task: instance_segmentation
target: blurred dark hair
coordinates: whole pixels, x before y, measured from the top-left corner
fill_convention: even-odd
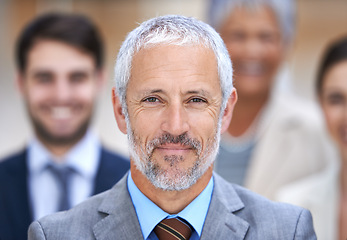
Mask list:
[[[321,63],[318,73],[316,84],[316,91],[318,95],[320,95],[322,90],[323,80],[324,77],[326,73],[331,67],[340,62],[343,61],[347,60],[347,36],[343,38],[336,41],[329,45],[324,54]]]
[[[61,13],[49,13],[38,17],[28,24],[24,29],[18,39],[16,47],[16,61],[18,69],[22,72],[24,71],[27,65],[27,58],[29,52],[37,40],[56,40],[67,44],[77,48],[91,55],[95,61],[96,66],[99,70],[103,64],[103,45],[101,37],[96,26],[86,17],[81,15]]]

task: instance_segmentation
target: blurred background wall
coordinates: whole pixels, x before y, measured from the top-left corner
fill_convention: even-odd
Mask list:
[[[113,84],[113,67],[117,52],[126,34],[136,27],[138,23],[155,16],[167,14],[179,14],[196,17],[201,20],[206,20],[207,0],[62,0],[0,0],[0,158],[24,146],[32,131],[24,106],[14,82],[15,77],[14,48],[16,39],[23,26],[35,16],[48,11],[61,11],[83,13],[90,17],[98,26],[104,38],[106,46],[106,65],[108,76],[108,84],[101,98],[94,119],[94,129],[98,132],[106,146],[115,151],[128,155],[126,137],[119,131],[113,116],[111,101],[111,88]],[[327,43],[340,36],[347,35],[347,0],[298,0],[298,11],[296,39],[292,50],[289,54],[288,62],[285,66],[284,78],[286,82],[285,86],[304,98],[315,101],[314,92],[314,80],[320,57]]]

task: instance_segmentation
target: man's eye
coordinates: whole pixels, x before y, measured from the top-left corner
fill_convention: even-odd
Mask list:
[[[189,102],[198,103],[205,103],[206,101],[206,100],[199,98],[193,98],[189,100]]]
[[[53,80],[53,76],[52,76],[48,74],[40,74],[36,76],[37,81],[40,83],[46,84],[52,82]]]
[[[155,97],[149,97],[145,99],[142,101],[147,102],[151,102],[151,103],[155,102],[159,102],[159,99]]]
[[[246,39],[246,35],[244,33],[240,32],[234,32],[228,35],[228,40],[233,42],[237,42],[244,41]]]
[[[276,42],[277,38],[275,34],[267,33],[263,33],[259,35],[259,38],[261,42],[268,43],[272,43]]]
[[[70,81],[73,83],[78,83],[82,82],[87,79],[87,75],[82,73],[78,73],[76,74],[72,74],[70,77]]]
[[[332,105],[335,105],[342,104],[346,101],[344,101],[344,97],[338,94],[333,94],[329,96],[328,97],[328,103]]]

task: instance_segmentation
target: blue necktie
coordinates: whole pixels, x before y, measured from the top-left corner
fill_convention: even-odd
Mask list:
[[[57,210],[60,211],[68,210],[71,206],[70,200],[69,197],[69,187],[70,179],[74,171],[71,167],[67,166],[59,166],[55,164],[48,164],[47,168],[49,169],[55,178],[60,188],[60,194],[59,205]]]

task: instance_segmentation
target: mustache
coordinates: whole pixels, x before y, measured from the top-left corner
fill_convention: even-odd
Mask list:
[[[199,155],[201,151],[201,143],[196,139],[189,137],[187,133],[182,134],[177,136],[167,133],[153,139],[147,144],[146,149],[147,153],[152,153],[154,149],[163,145],[172,143],[175,144],[180,144],[183,146],[187,146],[192,148],[198,152]]]

